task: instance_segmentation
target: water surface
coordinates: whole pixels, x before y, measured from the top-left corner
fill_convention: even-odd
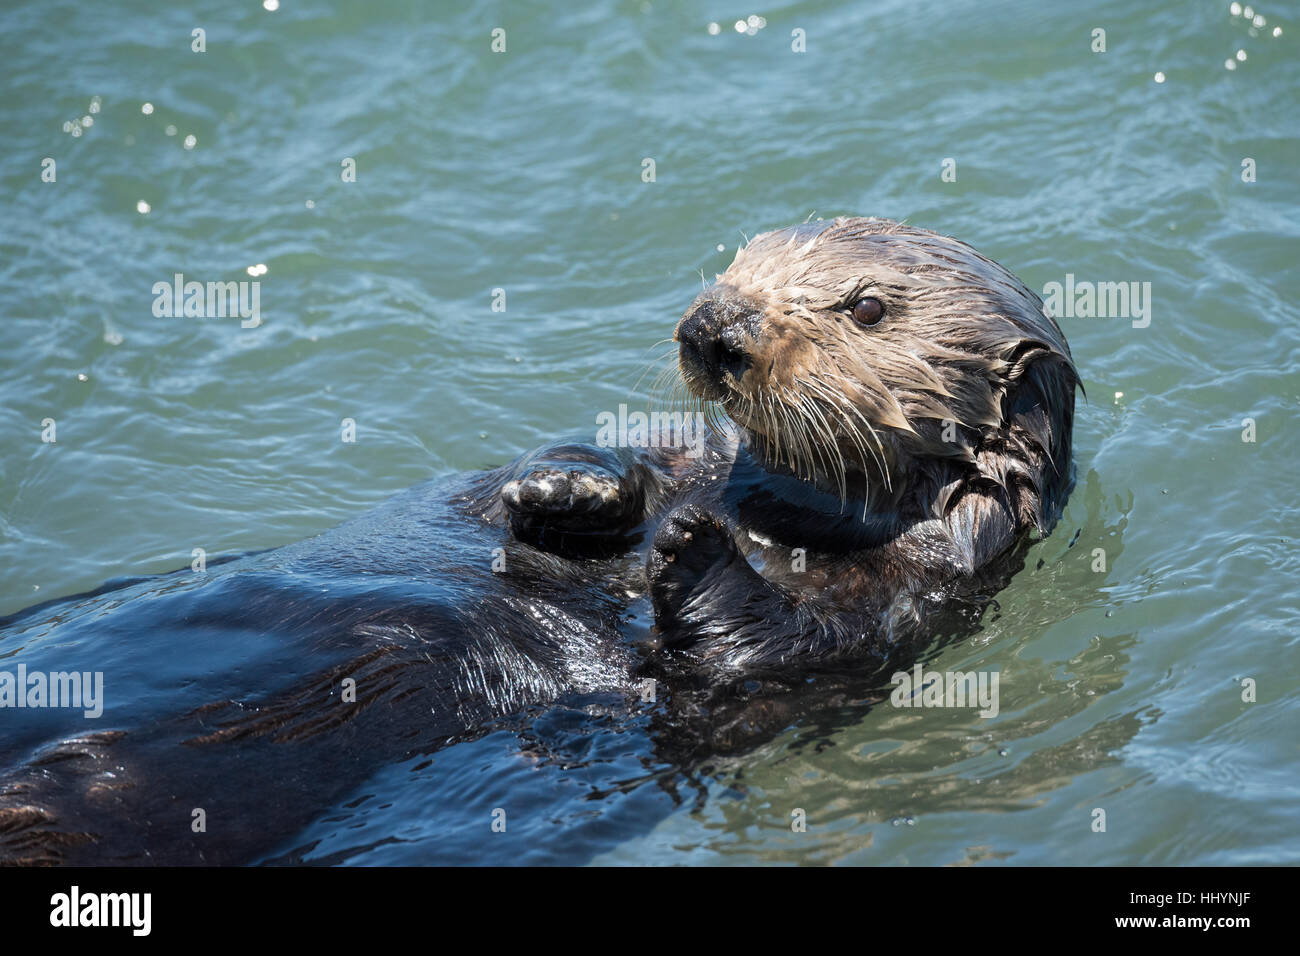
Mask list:
[[[656,349],[706,278],[724,269],[746,235],[821,215],[893,216],[966,239],[1038,289],[1066,280],[1151,283],[1151,318],[1061,318],[1088,391],[1075,423],[1078,484],[1063,519],[972,634],[942,649],[931,667],[1001,672],[1001,713],[853,708],[787,730],[755,749],[686,773],[655,761],[644,734],[576,706],[378,774],[306,834],[316,860],[340,862],[1233,864],[1300,861],[1296,453],[1300,373],[1298,9],[1264,6],[1258,28],[1220,2],[1108,3],[783,3],[761,8],[651,2],[450,5],[389,0],[182,5],[50,2],[10,3],[0,16],[0,58],[5,64],[0,173],[0,614],[125,575],[167,571],[207,555],[273,547],[317,533],[427,477],[501,463],[555,435],[594,431],[596,413],[644,398]],[[261,323],[154,316],[152,285],[173,277],[243,281],[261,264]],[[487,810],[510,802],[510,832],[489,834]],[[790,831],[794,807],[807,811],[808,833]],[[733,26],[751,13],[765,18],[752,35]],[[1243,702],[1241,678],[1258,681],[1258,701]],[[507,52],[490,51],[493,28],[506,29]],[[57,182],[41,181],[42,158],[56,160]],[[42,443],[43,419],[56,420],[57,443]],[[339,440],[344,418],[356,421],[357,442]],[[1107,810],[1106,833],[1090,829],[1097,807]]]

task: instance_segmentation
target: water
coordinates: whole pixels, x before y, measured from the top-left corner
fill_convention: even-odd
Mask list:
[[[1069,4],[780,4],[758,10],[767,24],[748,36],[732,26],[753,9],[603,1],[576,12],[566,4],[282,3],[274,13],[249,0],[203,10],[120,1],[12,3],[0,16],[2,38],[0,323],[0,614],[125,575],[167,571],[208,555],[278,546],[320,532],[426,477],[501,463],[555,435],[595,431],[595,415],[645,392],[644,372],[705,277],[724,269],[745,234],[835,213],[885,215],[957,235],[1009,267],[1034,288],[1075,279],[1152,283],[1149,327],[1121,318],[1062,318],[1087,390],[1074,429],[1079,482],[1063,519],[971,636],[942,650],[931,667],[1001,671],[1001,714],[846,707],[688,774],[653,759],[642,727],[617,727],[576,705],[380,773],[293,843],[314,842],[309,858],[341,862],[1233,864],[1300,861],[1298,814],[1296,404],[1300,397],[1297,8],[1267,4],[1257,29],[1220,2]],[[260,263],[262,323],[153,316],[154,282],[242,280]],[[509,801],[508,834],[489,833],[488,810]],[[1241,677],[1258,681],[1258,701],[1243,703]],[[507,52],[489,50],[495,26],[507,29]],[[791,809],[807,812],[808,832],[791,832]],[[1107,52],[1091,52],[1092,28],[1106,29]],[[806,30],[807,53],[791,52],[792,29]],[[356,421],[357,442],[340,442],[342,419]],[[1093,808],[1106,809],[1107,832],[1092,833]],[[57,444],[40,441],[45,418],[56,420]],[[57,182],[41,181],[42,158],[55,159]],[[191,51],[193,28],[206,29],[206,53]],[[506,289],[506,312],[491,311],[494,288]],[[1241,181],[1244,157],[1255,160],[1257,182]]]

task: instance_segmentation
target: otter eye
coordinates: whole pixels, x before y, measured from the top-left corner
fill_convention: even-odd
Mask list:
[[[865,326],[876,325],[884,316],[884,306],[879,299],[872,297],[864,297],[856,302],[852,309],[852,317],[858,323]]]

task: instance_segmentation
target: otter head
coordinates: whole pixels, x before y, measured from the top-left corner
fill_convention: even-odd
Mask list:
[[[676,328],[680,367],[686,387],[695,397],[717,403],[767,457],[808,479],[838,490],[841,497],[899,499],[919,477],[939,484],[984,479],[1005,487],[1022,471],[1038,493],[1040,507],[1048,504],[1042,477],[1068,472],[1070,422],[1077,378],[1065,339],[1039,298],[1008,271],[960,241],[882,218],[846,218],[805,224],[757,236],[739,251],[732,265],[691,306]]]

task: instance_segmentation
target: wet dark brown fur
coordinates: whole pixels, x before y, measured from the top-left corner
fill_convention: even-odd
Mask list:
[[[18,724],[9,710],[0,744],[0,863],[227,863],[300,858],[294,834],[348,797],[376,768],[480,734],[493,720],[577,696],[634,715],[645,675],[663,681],[652,730],[661,759],[689,761],[791,721],[791,687],[810,694],[802,675],[827,666],[863,676],[909,662],[952,606],[1002,586],[1029,534],[1050,529],[1071,486],[1070,442],[1076,374],[1064,337],[1037,297],[1008,272],[958,240],[880,219],[841,219],[758,235],[687,311],[677,329],[681,381],[694,402],[717,414],[697,457],[681,447],[609,448],[580,443],[550,445],[499,469],[424,484],[317,538],[211,566],[202,577],[185,572],[120,583],[30,608],[0,622],[0,653],[33,669],[103,668],[110,705],[99,722],[52,710]],[[883,304],[883,318],[868,327],[854,319],[854,303],[866,297]],[[186,648],[184,674],[165,669],[176,641]],[[653,610],[649,640],[628,613]],[[356,703],[343,702],[338,689],[348,677],[356,682]],[[194,833],[190,814],[201,806],[210,830]]]

